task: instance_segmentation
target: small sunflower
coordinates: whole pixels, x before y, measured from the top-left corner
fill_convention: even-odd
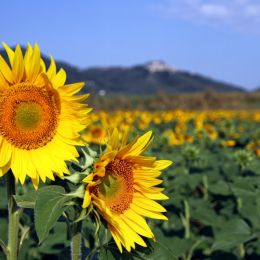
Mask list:
[[[87,133],[86,133],[82,136],[83,140],[84,140],[88,143],[98,144],[102,144],[102,145],[106,144],[107,140],[107,132],[105,128],[103,126],[99,125],[91,125],[88,129]]]
[[[146,244],[141,236],[155,238],[144,217],[166,220],[168,219],[161,213],[166,211],[164,208],[154,200],[165,200],[169,198],[162,193],[163,189],[155,186],[162,183],[162,180],[156,178],[161,174],[161,171],[173,163],[168,160],[158,160],[154,157],[143,156],[143,154],[153,140],[151,131],[136,139],[132,142],[127,144],[127,135],[123,136],[121,143],[119,141],[119,135],[117,130],[114,130],[108,143],[106,151],[95,164],[94,171],[83,180],[87,185],[83,204],[83,208],[88,207],[91,202],[107,223],[109,229],[120,251],[122,252],[122,246],[129,251],[134,248],[136,243],[146,248]]]
[[[85,84],[81,82],[65,85],[66,77],[66,72],[62,69],[56,72],[56,63],[51,56],[50,65],[47,70],[44,61],[41,59],[40,50],[36,43],[33,47],[29,44],[24,56],[19,44],[14,51],[4,43],[3,43],[9,59],[9,65],[0,54],[0,176],[3,176],[10,168],[16,179],[23,184],[27,175],[30,177],[35,187],[38,188],[39,178],[45,183],[47,177],[54,181],[54,175],[61,177],[65,174],[69,173],[65,161],[68,160],[76,160],[78,153],[75,146],[83,144],[80,137],[80,132],[85,129],[88,123],[88,119],[87,115],[91,109],[87,107],[87,104],[81,103],[86,99],[88,95],[73,95],[80,91]]]

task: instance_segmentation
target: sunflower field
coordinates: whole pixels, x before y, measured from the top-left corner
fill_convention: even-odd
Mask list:
[[[175,162],[163,175],[165,192],[170,199],[164,203],[169,221],[156,224],[154,228],[157,240],[166,250],[162,250],[148,259],[172,259],[172,255],[179,259],[258,259],[260,255],[260,130],[260,112],[210,111],[206,112],[178,111],[150,112],[137,111],[131,112],[117,112],[112,115],[101,112],[92,116],[93,124],[86,138],[91,142],[97,143],[98,139],[105,141],[104,126],[114,123],[122,127],[129,126],[133,132],[143,132],[146,128],[153,129],[156,141],[153,146],[151,153]]]
[[[260,259],[260,111],[189,111],[179,110],[150,112],[141,110],[106,112],[92,112],[87,99],[89,95],[84,89],[84,82],[66,84],[67,73],[62,69],[57,70],[55,60],[51,57],[47,66],[42,58],[37,44],[28,46],[24,53],[18,44],[14,50],[3,42],[7,55],[5,60],[0,54],[0,259],[12,260],[70,259],[74,260],[89,259],[170,259]]]
[[[84,242],[81,249],[84,259],[206,259],[260,259],[260,253],[260,112],[235,111],[216,111],[200,112],[175,110],[158,112],[138,111],[119,111],[112,114],[105,112],[97,112],[90,115],[90,125],[83,138],[92,146],[91,154],[103,149],[109,138],[109,133],[105,130],[113,126],[122,129],[127,128],[132,138],[151,129],[155,136],[153,144],[146,155],[172,160],[174,164],[162,173],[164,192],[169,198],[162,203],[166,210],[167,221],[154,221],[148,222],[155,235],[156,241],[146,241],[148,248],[138,246],[132,255],[125,250],[120,254],[101,220],[99,228],[90,220],[82,222]],[[25,209],[21,216],[22,229],[21,234],[23,241],[20,251],[19,259],[70,259],[70,235],[66,218],[61,216],[55,225],[48,223],[53,221],[49,215],[48,211],[42,212],[42,218],[37,217],[32,209],[35,203],[35,192],[30,183],[19,187],[16,202]],[[1,243],[7,243],[7,213],[5,181],[1,178],[0,225],[0,233]],[[47,187],[48,191],[42,199],[47,207],[59,207],[47,199],[61,181],[56,180],[54,184]],[[37,235],[39,224],[49,226],[47,238],[40,242]],[[35,230],[33,223],[34,219],[38,219],[39,223]],[[67,214],[74,215],[73,211],[68,210]],[[2,251],[0,259],[5,259]]]

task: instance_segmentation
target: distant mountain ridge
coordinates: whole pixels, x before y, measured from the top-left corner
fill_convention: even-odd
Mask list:
[[[195,92],[211,90],[220,92],[229,91],[244,91],[241,87],[235,86],[231,84],[223,83],[200,75],[174,69],[163,63],[156,63],[156,67],[154,61],[153,64],[149,63],[128,67],[91,68],[81,71],[82,75],[84,75],[83,80],[91,79],[91,86],[96,91],[103,89],[108,92],[116,93],[144,93],[146,94],[160,92]]]
[[[67,82],[86,81],[88,86],[88,91],[97,93],[101,91],[102,93],[143,94],[153,94],[159,92],[173,93],[174,92],[198,92],[210,90],[220,92],[245,91],[242,87],[236,86],[232,84],[221,82],[202,75],[191,73],[192,72],[178,70],[168,65],[162,61],[152,61],[150,62],[129,67],[118,66],[104,67],[93,67],[84,69],[80,69],[65,62],[57,62],[57,67],[65,69],[67,73]],[[50,59],[46,56],[42,56],[47,65],[50,63]],[[1,49],[0,53],[6,60],[6,53]]]

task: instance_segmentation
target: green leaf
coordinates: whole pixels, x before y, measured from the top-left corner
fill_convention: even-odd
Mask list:
[[[185,254],[189,251],[193,244],[193,241],[190,239],[182,239],[176,236],[165,236],[161,229],[157,228],[155,228],[154,231],[155,236],[158,243],[166,247],[167,248],[171,249],[174,256],[179,257],[184,254]]]
[[[167,237],[168,241],[168,247],[165,245],[164,240],[159,241],[159,246],[161,247],[163,246],[169,249],[170,247],[172,251],[168,252],[169,253],[173,255],[173,253],[175,258],[172,259],[176,259],[176,257],[179,257],[184,254],[190,249],[192,245],[192,241],[188,239],[181,239],[178,237]],[[159,258],[157,259],[161,259],[163,258]],[[166,253],[165,251],[164,253]]]
[[[66,229],[66,224],[64,223],[58,222],[55,226],[53,231],[55,231],[49,235],[47,240],[44,241],[38,248],[38,249],[41,253],[50,254],[56,254],[61,252],[61,248],[57,245],[64,245],[61,247],[64,247],[69,246],[69,242],[67,240],[66,242],[67,234],[68,233],[64,232]]]
[[[257,200],[257,196],[254,198],[249,198],[246,200],[241,199],[242,205],[241,209],[240,207],[240,212],[243,218],[244,218],[250,221],[250,225],[251,224],[253,228],[258,229],[260,228],[260,209]]]
[[[205,225],[214,226],[219,226],[220,224],[219,216],[216,214],[214,210],[205,203],[203,206],[200,206],[191,211],[191,214],[192,218],[197,220]]]
[[[254,198],[256,196],[254,191],[251,190],[246,187],[241,187],[240,185],[240,187],[237,185],[235,185],[231,187],[232,191],[236,197],[243,197],[247,199],[249,197]]]
[[[50,231],[55,225],[59,218],[66,209],[65,203],[72,198],[65,196],[65,191],[62,187],[58,186],[50,186],[42,188],[38,191],[38,195],[36,200],[35,211],[35,226],[37,235],[39,239],[39,243],[41,243],[45,240],[48,235]]]
[[[170,249],[162,243],[160,242],[158,242],[152,243],[153,249],[152,253],[153,254],[149,255],[148,259],[153,260],[163,259],[168,260],[176,260],[178,259]]]
[[[256,174],[256,175],[260,175],[260,160],[256,159],[258,160],[254,160],[253,163],[252,161],[248,168],[250,170]]]
[[[113,260],[118,259],[123,260],[127,259],[128,260],[139,260],[143,259],[156,260],[160,259],[167,260],[176,260],[178,259],[174,254],[167,246],[160,242],[152,242],[151,244],[149,243],[147,248],[137,246],[137,248],[136,249],[131,251],[130,253],[125,250],[124,250],[122,254],[120,252],[114,243],[110,243],[99,251],[99,259],[104,260]]]
[[[251,233],[250,228],[246,222],[242,219],[231,219],[231,220],[222,225],[221,231],[217,232],[216,231],[216,236],[215,241],[212,247],[212,250],[225,250],[230,249],[246,241],[251,237]]]
[[[226,196],[230,195],[230,189],[228,184],[222,180],[221,180],[216,183],[209,185],[209,191],[213,194],[219,195]]]
[[[24,208],[33,208],[35,207],[35,203],[37,198],[37,191],[33,190],[22,195],[18,195],[14,196],[16,202],[19,207]]]
[[[187,182],[188,180],[188,184],[192,190],[196,188],[200,183],[202,180],[202,175],[200,174],[194,174],[187,176],[188,177]]]
[[[99,259],[102,260],[114,260],[116,259],[111,251],[107,248],[102,247],[102,248],[99,253]]]

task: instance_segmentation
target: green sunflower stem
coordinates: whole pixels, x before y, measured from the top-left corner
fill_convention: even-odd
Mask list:
[[[18,256],[18,249],[19,237],[18,239],[19,231],[19,221],[21,212],[15,201],[13,196],[15,195],[15,179],[13,174],[10,170],[6,175],[7,181],[7,186],[8,206],[8,221],[9,219],[8,226],[8,237],[7,256],[7,260],[17,260]]]
[[[245,254],[246,254],[245,248],[243,243],[242,243],[240,244],[239,245],[239,254],[242,260],[243,259],[245,258]]]
[[[208,177],[207,175],[203,175],[202,179],[203,185],[203,198],[204,200],[208,200]]]
[[[187,200],[184,200],[184,205],[185,221],[185,239],[189,239],[190,237],[190,208],[189,204]]]
[[[82,223],[80,222],[76,222],[78,223],[73,223],[72,228],[71,248],[71,260],[81,260],[81,253],[82,237],[82,233],[81,235],[82,229]]]

